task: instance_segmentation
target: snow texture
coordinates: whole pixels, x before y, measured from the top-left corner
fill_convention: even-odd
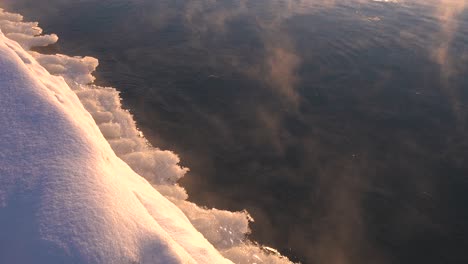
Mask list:
[[[45,55],[30,51],[30,47],[50,45],[59,39],[56,35],[42,35],[37,23],[23,22],[22,16],[0,10],[0,71],[0,149],[0,251],[0,263],[233,263],[291,263],[287,259],[267,247],[261,247],[246,239],[251,219],[247,212],[234,212],[202,208],[188,201],[186,191],[176,183],[189,169],[178,166],[179,158],[172,152],[152,147],[137,128],[131,114],[122,108],[118,91],[113,88],[92,85],[94,78],[91,74],[98,65],[98,60],[90,57],[72,57],[64,55]]]

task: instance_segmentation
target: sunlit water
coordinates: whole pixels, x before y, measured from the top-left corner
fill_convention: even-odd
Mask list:
[[[464,0],[415,1],[327,0],[165,0],[81,0],[2,0],[2,4],[10,10],[24,14],[27,20],[38,20],[47,32],[57,33],[61,38],[60,44],[44,51],[80,55],[90,55],[99,58],[98,83],[116,87],[121,91],[125,106],[133,112],[140,127],[155,146],[176,151],[191,171],[181,182],[188,190],[192,201],[212,207],[236,210],[247,209],[255,219],[252,237],[261,243],[277,248],[293,260],[305,263],[334,264],[392,263],[401,264],[429,263],[440,264],[468,263],[468,138],[467,133],[468,71],[468,3]]]

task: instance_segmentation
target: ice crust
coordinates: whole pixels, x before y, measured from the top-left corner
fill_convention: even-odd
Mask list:
[[[176,183],[189,170],[178,165],[179,157],[172,152],[152,147],[138,130],[131,114],[122,108],[118,91],[114,88],[94,86],[92,73],[98,65],[98,60],[90,57],[72,57],[60,54],[46,55],[31,51],[30,47],[50,45],[59,39],[56,35],[42,35],[37,23],[24,22],[21,15],[0,11],[0,74],[0,148],[0,259],[0,263],[263,263],[291,263],[285,258],[268,251],[246,239],[251,219],[247,212],[234,212],[203,208],[187,201],[186,191]]]

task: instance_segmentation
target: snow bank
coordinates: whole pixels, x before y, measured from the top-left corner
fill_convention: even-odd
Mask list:
[[[0,146],[2,150],[0,154],[0,263],[233,263],[290,263],[287,259],[264,249],[246,240],[250,218],[247,212],[233,212],[201,208],[187,201],[187,193],[176,183],[188,170],[178,165],[179,159],[174,153],[152,147],[138,130],[130,113],[122,109],[119,94],[114,88],[100,87],[90,84],[95,78],[91,75],[99,61],[90,57],[71,57],[64,55],[45,55],[27,50],[32,47],[51,44],[59,40],[55,34],[42,36],[37,23],[24,23],[20,15],[4,12],[0,9],[0,73]]]

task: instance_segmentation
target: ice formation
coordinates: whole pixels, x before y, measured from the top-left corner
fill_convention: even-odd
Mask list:
[[[98,65],[98,60],[90,57],[72,57],[64,55],[46,55],[31,51],[30,47],[50,45],[59,39],[56,35],[43,35],[37,23],[23,22],[22,16],[0,10],[0,104],[0,204],[0,263],[273,263],[291,263],[285,257],[272,253],[246,239],[251,219],[247,212],[234,212],[202,208],[188,201],[186,191],[176,183],[188,170],[178,165],[179,159],[174,153],[152,147],[138,130],[130,113],[122,109],[118,91],[112,88],[93,85],[94,78],[91,74]]]

